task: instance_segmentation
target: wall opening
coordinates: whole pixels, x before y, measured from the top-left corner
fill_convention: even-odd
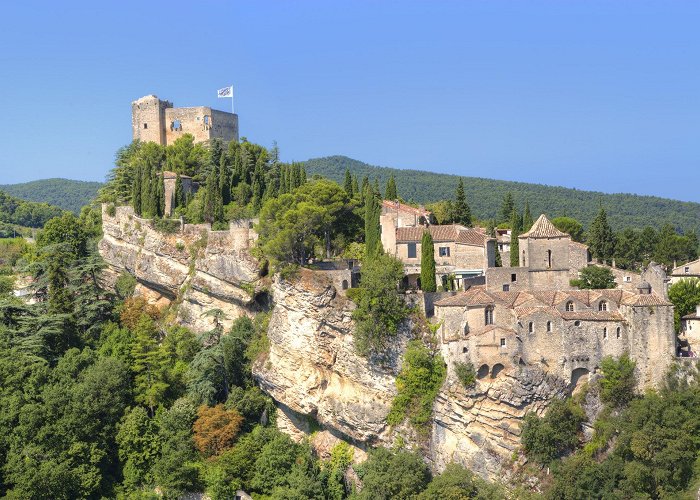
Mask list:
[[[143,126],[144,129],[147,129],[147,123],[144,123]]]
[[[490,325],[494,324],[493,311],[493,307],[489,306],[485,308],[485,325]]]
[[[175,121],[171,122],[171,131],[181,131],[182,129],[182,125],[180,120],[173,120]]]
[[[604,312],[608,310],[607,302],[603,300],[601,301],[600,301],[598,309],[599,311]]]
[[[552,252],[551,250],[547,250],[547,268],[551,268],[552,266]]]
[[[499,374],[504,368],[504,364],[498,363],[493,366],[493,367],[491,371],[491,378],[496,378]]]
[[[477,372],[477,378],[481,379],[487,376],[488,375],[490,370],[488,365],[484,364],[479,367],[479,368]]]
[[[575,308],[574,307],[574,302],[572,301],[568,301],[566,304],[566,308],[565,308],[567,312],[574,312]]]
[[[342,283],[342,288],[343,290],[347,290],[348,288],[348,282],[347,280],[343,280]]]
[[[570,385],[572,388],[572,392],[579,384],[580,381],[582,384],[588,381],[588,377],[589,371],[587,368],[580,367],[573,370],[571,376],[571,381]]]
[[[547,321],[546,326],[546,330],[547,332],[551,332],[552,330],[552,325],[551,321]]]

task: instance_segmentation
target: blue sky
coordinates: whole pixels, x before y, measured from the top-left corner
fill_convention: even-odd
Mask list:
[[[609,192],[637,192],[700,202],[698,186],[700,146],[700,2],[662,1],[392,1],[175,1],[61,2],[12,1],[4,3],[0,14],[0,169],[0,184],[57,176],[100,181],[111,167],[114,151],[131,140],[130,101],[152,92],[178,106],[207,105],[228,109],[229,101],[215,99],[215,89],[234,83],[242,136],[267,146],[276,140],[286,161],[341,153],[372,164],[558,185]]]

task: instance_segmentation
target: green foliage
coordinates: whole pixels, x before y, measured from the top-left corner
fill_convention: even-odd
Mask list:
[[[600,380],[600,395],[603,402],[610,404],[617,408],[624,407],[634,398],[636,382],[635,375],[635,364],[626,353],[616,360],[609,356],[602,359],[601,364],[601,368],[603,376]]]
[[[479,220],[496,219],[498,223],[509,221],[511,209],[507,207],[507,212],[502,212],[502,201],[509,191],[517,199],[530,201],[533,214],[547,213],[553,217],[566,216],[582,221],[592,221],[599,210],[601,204],[616,208],[609,214],[609,222],[614,229],[641,228],[651,224],[658,228],[669,221],[685,231],[700,230],[700,222],[697,216],[700,204],[673,200],[656,197],[627,194],[608,194],[554,186],[471,177],[463,177],[466,195],[472,211],[472,216]],[[376,167],[341,155],[307,160],[304,164],[310,175],[318,174],[341,183],[346,169],[358,177],[376,178],[384,184],[392,174],[395,178],[398,190],[406,200],[426,204],[452,198],[457,180],[456,176],[425,171]]]
[[[470,388],[475,384],[476,380],[476,372],[472,363],[470,362],[465,362],[457,361],[453,363],[456,376],[465,388]]]
[[[158,231],[164,234],[174,234],[179,233],[181,225],[179,220],[173,219],[167,219],[153,218],[153,227]]]
[[[467,469],[460,465],[455,463],[450,463],[440,475],[434,477],[425,490],[418,495],[418,500],[466,500],[470,499],[491,500],[499,500],[505,498],[505,493],[500,487],[490,484],[483,480]]]
[[[53,178],[8,185],[0,185],[0,190],[13,197],[31,202],[48,204],[78,214],[82,207],[90,203],[97,195],[102,184],[98,182],[90,182],[57,178]]]
[[[437,287],[436,278],[436,265],[434,255],[434,246],[432,237],[429,231],[425,230],[422,237],[421,246],[421,289],[425,292],[435,292]]]
[[[393,175],[389,177],[387,182],[386,187],[384,198],[386,200],[394,200],[398,199],[398,195],[397,190],[396,183]]]
[[[580,426],[585,419],[585,415],[582,409],[571,398],[565,401],[556,400],[551,403],[544,417],[539,417],[533,413],[528,413],[525,417],[522,432],[522,442],[524,450],[527,456],[543,464],[547,464],[566,453],[572,451],[578,443],[578,434]]]
[[[600,262],[609,263],[614,255],[615,249],[615,240],[613,232],[607,220],[607,215],[605,209],[601,206],[597,215],[591,224],[588,231],[587,242],[592,256]]]
[[[398,291],[398,283],[403,277],[403,264],[392,256],[381,254],[374,259],[364,262],[361,271],[360,285],[357,293],[357,307],[353,313],[353,318],[356,323],[354,335],[355,348],[359,354],[366,356],[374,354],[383,354],[390,345],[390,341],[396,336],[399,326],[408,314],[408,310]]]
[[[573,218],[564,216],[553,218],[551,221],[554,226],[561,231],[570,235],[573,241],[580,242],[584,242],[584,231],[583,226],[580,222]]]
[[[392,403],[391,409],[387,417],[387,422],[391,425],[399,425],[407,418],[414,427],[423,434],[427,433],[427,427],[430,421],[434,401],[446,376],[446,366],[439,353],[433,352],[425,346],[422,340],[412,340],[408,345],[404,354],[404,359],[402,369],[396,380],[397,394]]]
[[[382,252],[380,220],[381,208],[380,202],[376,195],[369,188],[365,193],[364,219],[365,241],[365,259],[368,260],[374,259]]]
[[[119,459],[123,465],[124,485],[128,490],[134,490],[145,484],[151,484],[153,480],[151,470],[160,452],[160,443],[158,439],[158,431],[155,421],[149,417],[145,409],[141,407],[134,407],[124,415],[118,427],[118,432],[115,439],[118,446]]]
[[[670,300],[674,306],[674,325],[676,331],[680,331],[681,323],[681,318],[686,315],[693,313],[700,302],[700,279],[694,278],[684,278],[670,286],[668,294]]]
[[[134,292],[137,282],[136,278],[131,274],[125,271],[123,271],[116,280],[115,285],[115,291],[118,297],[122,299],[122,300],[132,296]]]
[[[63,210],[57,207],[44,203],[39,203],[26,201],[14,198],[0,191],[0,223],[15,224],[21,226],[36,228],[41,228],[52,218],[61,216]]]
[[[517,209],[513,208],[510,217],[511,238],[510,243],[510,267],[520,267],[520,262],[519,237],[522,231],[522,218],[518,213]],[[504,201],[504,207],[512,205],[512,201],[507,198]]]
[[[455,223],[470,227],[472,226],[472,220],[471,209],[467,203],[464,188],[464,184],[462,179],[460,176],[459,182],[456,189],[455,200],[453,207],[454,213],[452,219]]]
[[[583,289],[611,289],[616,287],[616,284],[614,275],[610,269],[605,267],[597,266],[592,265],[584,268],[579,271],[579,278],[571,281],[571,285]]]
[[[398,498],[405,499],[417,499],[419,494],[427,486],[431,478],[429,469],[418,454],[402,450],[396,451],[391,451],[385,448],[378,448],[371,451],[368,460],[355,468],[362,481],[363,486],[360,492],[352,497],[358,500],[386,500]]]

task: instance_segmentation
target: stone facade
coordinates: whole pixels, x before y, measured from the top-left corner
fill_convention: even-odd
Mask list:
[[[162,174],[164,177],[164,192],[165,204],[164,211],[166,216],[171,216],[172,214],[175,195],[177,175],[176,173],[169,171],[163,171]],[[183,192],[186,197],[191,196],[195,194],[199,186],[190,176],[180,175]]]
[[[169,145],[186,133],[192,135],[196,143],[206,142],[214,138],[218,138],[228,142],[239,138],[238,115],[203,106],[193,107],[175,108],[171,102],[158,99],[156,95],[149,95],[132,102],[132,123],[133,139],[145,142],[154,142],[164,145]]]
[[[681,327],[679,335],[679,356],[696,358],[700,352],[700,304],[697,304],[695,312],[682,317],[681,322]]]
[[[680,266],[674,267],[670,276],[671,285],[685,278],[700,278],[700,259],[683,264]]]

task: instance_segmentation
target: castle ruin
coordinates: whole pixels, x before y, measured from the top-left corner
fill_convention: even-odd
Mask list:
[[[238,115],[204,106],[175,108],[172,102],[162,100],[154,95],[149,95],[132,102],[132,120],[133,140],[138,140],[144,142],[153,142],[166,146],[171,144],[184,134],[191,134],[194,138],[195,143],[203,143],[215,138],[221,139],[227,142],[239,139]]]

